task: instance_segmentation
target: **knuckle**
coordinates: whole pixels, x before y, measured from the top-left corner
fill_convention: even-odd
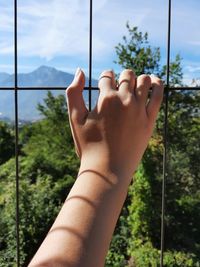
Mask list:
[[[138,87],[145,87],[150,88],[152,85],[150,76],[146,74],[143,74],[139,76],[137,82],[138,80]]]
[[[69,117],[70,115],[71,124],[72,122],[73,127],[77,127],[77,125],[82,125],[84,123],[85,119],[79,111],[75,109],[72,109],[70,112]]]
[[[146,74],[143,74],[139,76],[141,80],[144,85],[149,86],[151,85],[151,80],[150,76]]]
[[[126,69],[122,71],[120,77],[127,77],[132,78],[130,77],[135,77],[135,74],[133,70],[129,69]]]
[[[162,101],[163,97],[163,95],[164,87],[162,83],[154,85],[153,86],[153,91],[154,91],[152,95],[153,98],[157,101]]]
[[[156,83],[160,86],[164,86],[164,84],[162,80],[160,78],[156,77],[156,80],[155,78]]]
[[[70,117],[73,123],[74,121],[76,123],[78,119],[78,115],[76,111],[74,110],[73,109],[70,113]]]
[[[164,83],[160,78],[155,76],[154,78],[153,76],[153,80],[152,85],[155,85],[161,88],[162,89],[164,89]]]
[[[105,107],[110,107],[108,106],[112,107],[110,106],[114,107],[119,106],[119,105],[121,102],[120,98],[116,92],[112,91],[108,93],[106,93],[103,97],[102,102]]]
[[[114,101],[118,98],[117,94],[113,91],[109,91],[111,92],[107,92],[107,95],[106,93],[104,99],[108,101]]]
[[[66,89],[66,95],[70,97],[72,95],[77,95],[83,92],[82,91],[82,90],[79,86],[72,84]]]
[[[108,81],[105,79],[110,79],[108,80],[112,81],[113,77],[114,74],[112,70],[105,70],[107,71],[103,71],[100,76],[99,79],[98,83],[100,86],[102,82],[105,82],[105,80]]]
[[[67,97],[69,97],[74,93],[74,89],[76,89],[72,86],[70,86],[66,89],[66,93]]]
[[[131,95],[127,95],[125,99],[123,101],[123,105],[126,109],[126,107],[130,107],[132,105],[133,99]]]
[[[124,71],[123,69],[123,73],[132,74],[134,73],[133,70],[129,69],[125,69]]]
[[[102,72],[100,76],[100,77],[108,75],[108,76],[112,76],[113,75],[113,71],[111,70],[106,70]]]
[[[158,78],[158,84],[163,91],[164,89],[164,84],[162,80]]]
[[[156,93],[154,98],[156,103],[160,104],[162,102],[163,96],[161,92],[158,92],[157,95]]]

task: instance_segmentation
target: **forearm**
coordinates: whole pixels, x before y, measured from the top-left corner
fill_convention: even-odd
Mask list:
[[[104,266],[105,258],[116,223],[126,196],[130,177],[122,177],[113,171],[108,167],[102,168],[101,164],[97,165],[83,163],[81,166],[79,174],[77,179],[60,212],[55,222],[32,262],[30,266],[49,266],[53,267],[64,266],[99,267]]]

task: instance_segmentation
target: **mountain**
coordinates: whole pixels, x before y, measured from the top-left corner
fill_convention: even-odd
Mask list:
[[[64,72],[52,67],[42,66],[32,72],[26,74],[22,73],[18,74],[18,83],[20,87],[49,87],[66,87],[70,84],[73,79],[74,75],[69,73]],[[43,100],[47,94],[47,90],[35,90],[18,90],[19,112],[19,118],[22,120],[32,121],[42,118],[36,108],[38,103],[43,103]],[[14,119],[14,91],[6,89],[0,89],[0,120],[6,117],[12,120]],[[13,87],[14,83],[14,74],[0,73],[0,87]],[[51,90],[54,95],[64,94],[66,90]],[[93,93],[92,101],[94,106],[98,93],[97,91]],[[88,102],[88,92],[84,90],[84,97],[87,104]],[[92,85],[97,87],[97,80],[92,80]],[[88,79],[86,76],[86,87],[88,84]]]
[[[2,72],[0,74],[0,85],[1,85],[4,86],[2,85],[4,81],[10,77],[12,75]]]
[[[18,76],[18,85],[21,87],[45,86],[46,87],[51,86],[55,86],[60,87],[69,85],[73,79],[73,75],[56,69],[56,68],[45,66],[41,66],[32,72],[24,74],[25,73],[19,73]],[[14,85],[14,74],[10,75],[6,73],[0,73],[0,86],[3,87],[13,87]]]

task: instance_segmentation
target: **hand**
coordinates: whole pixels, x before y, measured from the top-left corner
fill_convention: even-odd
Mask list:
[[[69,111],[70,123],[77,153],[81,159],[81,164],[96,168],[100,165],[113,171],[126,176],[131,176],[136,169],[146,148],[153,131],[153,129],[163,96],[163,84],[161,80],[155,76],[143,75],[136,77],[132,70],[124,70],[119,77],[119,84],[116,85],[113,71],[104,71],[101,75],[99,81],[99,86],[100,92],[96,107],[90,113],[86,107],[83,98],[82,93],[85,83],[85,77],[83,72],[79,68],[73,81],[66,91]],[[149,100],[148,96],[150,87],[153,89]]]
[[[81,159],[81,165],[79,174],[62,208],[49,232],[29,266],[76,266],[100,267],[104,265],[106,254],[108,250],[112,235],[123,204],[127,195],[127,190],[133,174],[143,154],[153,130],[153,128],[162,99],[163,91],[163,86],[160,79],[146,75],[142,75],[137,78],[132,70],[126,70],[121,73],[118,87],[115,83],[114,73],[110,71],[103,72],[99,81],[100,94],[95,108],[90,112],[86,109],[82,94],[85,82],[84,74],[80,69],[76,74],[74,80],[67,90],[67,96],[71,128],[77,152]],[[149,88],[153,88],[149,101],[148,99]]]

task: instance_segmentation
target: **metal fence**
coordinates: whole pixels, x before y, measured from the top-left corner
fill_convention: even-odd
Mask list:
[[[18,267],[20,266],[20,251],[19,228],[19,220],[20,216],[19,207],[19,147],[19,127],[18,104],[18,92],[21,90],[58,90],[65,89],[65,87],[22,87],[18,86],[18,47],[17,49],[18,41],[17,42],[18,35],[17,31],[18,29],[18,25],[17,20],[18,16],[17,5],[17,0],[14,0],[14,87],[5,87],[7,88],[0,87],[0,90],[13,90],[14,96],[15,118],[15,154],[16,176],[16,224],[17,262]],[[162,192],[162,199],[161,222],[161,243],[160,248],[161,252],[160,261],[160,266],[163,267],[163,260],[165,241],[165,205],[166,189],[167,169],[168,161],[167,163],[168,140],[168,105],[170,104],[169,99],[169,91],[180,90],[182,91],[187,90],[200,90],[200,87],[170,87],[170,56],[171,34],[171,0],[168,0],[168,19],[167,42],[167,59],[166,66],[167,64],[166,75],[165,97],[164,110],[164,129],[163,133],[164,147],[163,157]],[[92,90],[98,90],[98,88],[92,86],[92,57],[93,53],[92,49],[93,33],[93,0],[89,0],[90,7],[89,14],[89,49],[89,86],[84,88],[84,90],[88,90],[88,96],[89,110],[91,110],[92,102]]]

